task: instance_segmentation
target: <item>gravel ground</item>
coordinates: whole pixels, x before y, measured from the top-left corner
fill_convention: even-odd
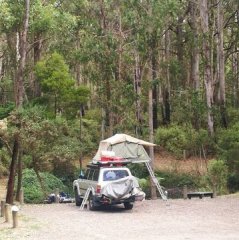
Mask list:
[[[47,240],[51,239],[64,240],[70,239],[75,240],[81,239],[86,240],[103,240],[107,239],[116,240],[120,240],[124,239],[131,240],[149,240],[153,239],[172,240],[195,240],[199,239],[210,240],[239,240],[239,196],[234,195],[225,197],[219,197],[215,199],[206,198],[202,199],[180,200],[169,200],[167,205],[161,200],[137,202],[132,211],[124,210],[123,206],[114,207],[93,212],[86,209],[82,211],[73,204],[26,205],[21,208],[19,228],[15,229],[11,229],[11,224],[3,223],[3,218],[0,218],[0,239],[3,240]]]

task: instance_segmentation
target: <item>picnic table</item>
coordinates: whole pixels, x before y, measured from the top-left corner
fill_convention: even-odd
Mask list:
[[[199,197],[201,199],[204,197],[209,197],[213,198],[213,192],[189,192],[188,194],[187,192],[187,197],[190,199],[194,197]]]

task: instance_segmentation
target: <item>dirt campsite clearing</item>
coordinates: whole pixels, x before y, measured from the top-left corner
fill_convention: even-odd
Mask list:
[[[179,200],[169,200],[167,204],[161,200],[148,200],[136,203],[133,209],[129,211],[120,206],[102,209],[98,211],[90,211],[85,208],[82,212],[74,203],[66,204],[24,205],[19,212],[20,218],[19,228],[13,230],[10,224],[4,223],[4,219],[0,217],[0,240],[23,240],[27,239],[34,240],[47,240],[51,239],[64,240],[70,239],[73,240],[79,239],[90,240],[98,239],[99,240],[111,239],[118,240],[126,239],[133,240],[149,240],[153,239],[174,240],[195,240],[199,239],[210,240],[239,240],[239,195],[231,195],[211,199],[206,197],[202,199],[196,198],[189,200],[177,199]]]

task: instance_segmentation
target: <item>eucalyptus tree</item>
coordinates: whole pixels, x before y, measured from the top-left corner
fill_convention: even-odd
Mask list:
[[[8,42],[8,46],[12,55],[11,59],[13,63],[13,67],[12,74],[14,82],[14,90],[15,104],[17,108],[21,108],[23,106],[24,86],[24,78],[26,62],[27,46],[27,39],[29,24],[30,0],[24,0],[26,1],[21,1],[17,4],[13,1],[1,1],[1,18],[5,18],[1,25],[1,30],[6,34],[6,38]],[[10,166],[10,172],[8,181],[7,190],[6,202],[12,204],[13,202],[14,191],[15,173],[17,162],[19,158],[20,144],[19,137],[19,133],[15,132],[14,141],[12,153],[12,158]],[[21,165],[21,161],[19,161],[19,165]],[[20,129],[21,126],[16,126]]]

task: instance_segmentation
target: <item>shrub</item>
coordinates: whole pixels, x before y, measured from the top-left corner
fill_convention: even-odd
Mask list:
[[[231,173],[233,174],[229,174],[227,184],[227,186],[230,192],[234,193],[238,191],[239,191],[239,173]]]
[[[164,172],[158,171],[157,170],[156,175],[161,178],[161,182],[164,187],[167,188],[173,188],[177,187],[181,188],[185,185],[186,185],[190,188],[193,188],[198,187],[200,179],[200,178],[194,175],[182,173],[181,174],[172,172]]]
[[[218,154],[225,162],[228,168],[229,173],[228,180],[228,185],[229,191],[234,192],[239,190],[239,184],[237,184],[239,181],[239,123],[237,123],[228,129],[224,129],[219,132],[217,136],[218,140]]]
[[[184,185],[187,185],[189,189],[194,189],[199,187],[200,179],[200,177],[188,174],[181,174],[170,172],[165,172],[157,171],[154,173],[163,189],[167,190],[170,198],[177,198],[182,197],[182,190]],[[139,180],[139,184],[142,189],[146,194],[147,199],[151,194],[150,189],[150,185],[149,174],[148,172],[147,177],[141,178]],[[157,190],[158,197],[161,197],[160,196]]]
[[[140,187],[145,194],[146,194],[146,198],[149,198],[151,193],[150,190],[150,182],[148,177],[148,179],[146,178],[140,178],[142,179],[138,179],[138,180]]]
[[[8,174],[9,158],[7,154],[7,153],[4,148],[1,149],[0,147],[0,178],[4,176],[7,176]]]
[[[14,109],[15,106],[14,103],[9,103],[4,106],[0,106],[0,119],[2,119],[8,117],[10,112]]]
[[[230,125],[232,126],[236,124],[237,122],[238,124],[239,114],[239,110],[234,108],[229,108],[231,107],[227,108],[227,112]]]
[[[44,194],[43,190],[42,190],[38,179],[37,178],[36,174],[33,169],[25,169],[23,172],[23,176],[22,185],[24,190],[24,194],[25,202],[28,203],[42,203],[45,197]],[[53,191],[57,188],[61,190],[65,190],[65,187],[61,181],[53,175],[49,173],[40,173],[41,178],[46,191],[48,193],[55,192]]]
[[[222,194],[227,192],[227,188],[228,168],[223,160],[213,160],[209,162],[208,167],[208,174],[207,172],[206,178],[210,186],[216,188],[217,193]]]
[[[128,166],[133,176],[134,176],[140,179],[144,179],[148,177],[149,175],[149,173],[145,165],[146,164],[131,164]]]
[[[183,150],[185,149],[187,142],[185,131],[185,130],[178,126],[171,126],[167,128],[158,128],[156,132],[155,138],[155,142],[163,147],[168,151],[176,156],[176,157],[181,158],[183,154]]]

